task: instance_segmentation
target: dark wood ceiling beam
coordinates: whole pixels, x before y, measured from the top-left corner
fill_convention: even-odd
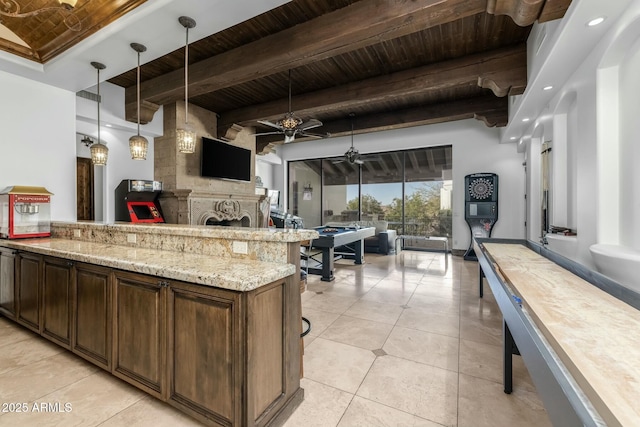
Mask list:
[[[360,133],[389,130],[474,118],[481,120],[490,126],[505,126],[508,119],[508,98],[498,98],[491,95],[469,99],[418,107],[391,112],[360,116],[354,123],[354,133]],[[348,136],[350,132],[351,121],[348,116],[343,119],[330,122],[326,122],[321,129],[329,132],[334,136]],[[275,145],[283,144],[283,137],[279,135],[256,136],[256,153],[263,154],[273,149]],[[297,137],[297,143],[305,140]]]
[[[189,94],[195,96],[232,86],[345,53],[483,12],[486,8],[486,0],[425,0],[417,1],[372,0],[358,2],[346,7],[232,50],[225,52],[189,66]],[[184,94],[184,68],[141,83],[141,98],[156,104],[164,105],[182,98]],[[125,104],[134,104],[136,97],[135,87],[129,87],[125,93]]]
[[[537,20],[540,22],[544,22],[563,17],[572,0],[487,0],[487,12],[496,15],[509,15],[517,25],[525,27],[531,25]]]
[[[395,97],[404,97],[474,84],[492,89],[497,96],[514,95],[523,93],[526,83],[526,46],[522,44],[515,47],[495,50],[487,53],[471,55],[461,58],[360,81],[311,93],[296,96],[294,111],[302,118],[314,114],[336,110],[347,110],[378,101],[382,101]],[[259,120],[277,120],[285,113],[282,109],[283,100],[277,100],[268,103],[247,107],[222,114],[218,121],[219,133],[232,124],[250,125]]]

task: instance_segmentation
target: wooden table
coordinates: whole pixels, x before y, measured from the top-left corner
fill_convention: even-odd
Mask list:
[[[640,311],[532,250],[523,244],[505,243],[493,243],[491,239],[479,239],[476,252],[483,272],[486,276],[503,314],[505,322],[505,368],[510,368],[508,361],[512,352],[511,337],[522,355],[555,426],[586,425],[631,426],[640,425]],[[510,391],[507,375],[505,375],[505,392]]]

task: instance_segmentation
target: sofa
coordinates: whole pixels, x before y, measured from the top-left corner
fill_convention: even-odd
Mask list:
[[[371,227],[375,227],[375,235],[364,240],[364,245],[365,253],[377,253],[387,255],[395,253],[395,242],[397,235],[396,231],[388,228],[388,221],[382,220],[372,220],[370,221],[351,221],[329,222],[323,225],[326,227],[334,227],[357,226],[362,228]]]

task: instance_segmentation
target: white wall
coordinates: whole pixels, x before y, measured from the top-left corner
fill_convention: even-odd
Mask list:
[[[0,143],[0,189],[13,185],[44,186],[53,194],[51,201],[51,212],[52,220],[70,221],[76,219],[76,199],[75,195],[76,177],[75,93],[53,87],[0,71],[0,115],[2,119]]]
[[[576,66],[569,78],[548,103],[537,108],[542,114],[532,120],[532,126],[549,121],[549,110],[554,124],[562,123],[563,129],[555,129],[553,144],[565,143],[560,156],[554,156],[554,169],[565,173],[564,177],[552,183],[556,204],[564,200],[565,205],[556,213],[567,221],[565,225],[576,229],[575,249],[570,256],[575,260],[589,267],[594,266],[588,247],[595,243],[623,244],[640,249],[640,225],[637,219],[640,214],[640,153],[637,142],[637,136],[640,130],[640,105],[636,99],[640,89],[640,82],[637,77],[640,73],[640,2],[634,1],[592,48],[584,61]],[[530,69],[537,70],[546,59],[544,55],[531,57]],[[528,170],[529,179],[535,183],[537,177],[534,171]],[[529,154],[535,158],[537,150],[529,146]],[[537,163],[535,159],[528,159],[529,164]],[[536,216],[535,206],[530,212]],[[529,223],[539,221],[534,217]],[[527,144],[535,142],[533,137]]]
[[[116,187],[123,179],[139,179],[150,180],[154,179],[154,137],[162,135],[163,130],[163,114],[162,107],[154,116],[151,123],[141,126],[140,132],[149,142],[149,148],[146,160],[142,161],[131,159],[128,143],[129,138],[137,133],[137,124],[124,121],[124,89],[109,83],[101,83],[100,90],[102,99],[101,110],[101,128],[100,132],[101,142],[107,146],[109,150],[107,163],[105,167],[95,165],[94,170],[96,181],[96,220],[100,220],[113,223],[115,215],[114,192]],[[97,102],[76,96],[77,108],[76,132],[80,135],[87,135],[97,142]],[[76,155],[89,158],[88,151],[81,143],[77,148]],[[86,90],[95,93],[97,88],[93,87]]]
[[[453,249],[467,249],[470,242],[470,231],[464,219],[464,175],[481,172],[491,172],[499,175],[499,219],[493,231],[492,237],[524,238],[524,173],[523,168],[524,154],[518,153],[515,144],[498,144],[499,134],[497,129],[487,127],[481,122],[472,119],[466,120],[356,136],[355,146],[362,154],[445,145],[453,145]],[[350,146],[351,140],[348,136],[315,141],[296,143],[278,146],[277,153],[283,160],[283,165],[275,170],[274,178],[279,189],[286,192],[286,161],[327,157],[342,155]]]

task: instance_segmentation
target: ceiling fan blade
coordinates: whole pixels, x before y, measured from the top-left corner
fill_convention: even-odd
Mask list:
[[[298,130],[305,130],[314,128],[322,126],[323,124],[322,122],[316,119],[311,119],[308,121],[303,123],[298,126]]]
[[[330,134],[329,133],[323,134],[311,133],[304,131],[298,131],[297,134],[298,134],[305,137],[320,138],[325,138],[330,137]]]
[[[354,164],[358,164],[360,165],[364,164],[364,161],[359,159],[357,159],[353,161]]]
[[[264,125],[277,129],[282,130],[282,127],[279,125],[275,123],[265,120],[258,120],[257,122]]]
[[[341,163],[345,161],[344,159],[337,159],[332,161],[333,164],[337,164]]]
[[[264,132],[253,134],[253,136],[260,136],[271,135],[282,134],[282,132],[274,131],[272,132]]]

